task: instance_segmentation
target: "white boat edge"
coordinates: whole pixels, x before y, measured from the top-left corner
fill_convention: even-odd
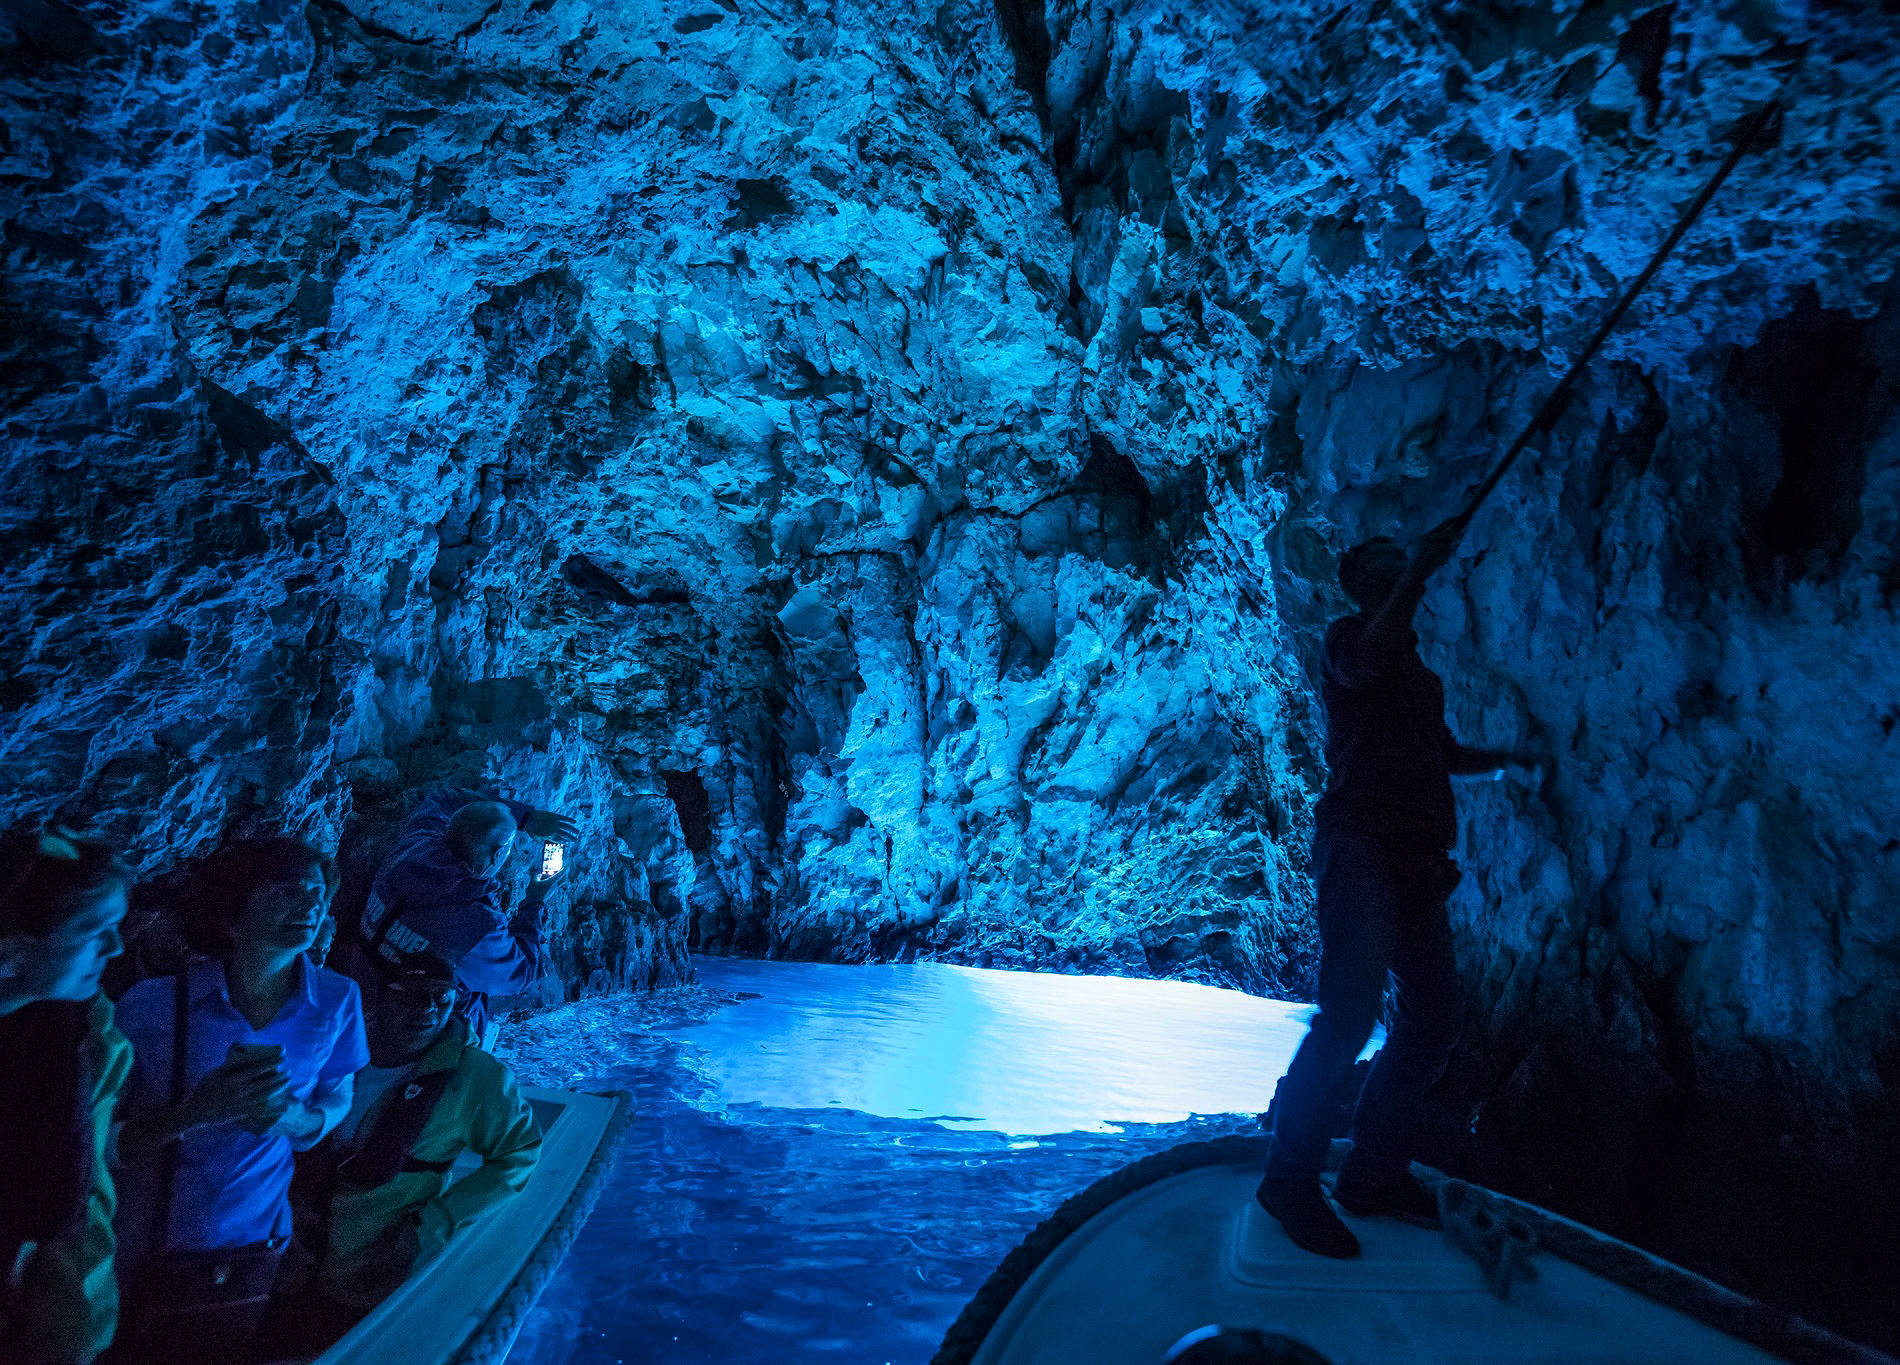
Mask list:
[[[1531,1226],[1541,1252],[1692,1320],[1758,1352],[1804,1365],[1900,1365],[1891,1357],[1817,1327],[1792,1312],[1753,1300],[1687,1269],[1588,1226],[1497,1192],[1466,1184],[1467,1189]],[[966,1365],[1015,1358],[1020,1352],[1002,1343],[1014,1337],[1023,1317],[1019,1295],[1040,1295],[1050,1280],[1038,1278],[1045,1269],[1062,1276],[1072,1238],[1102,1214],[1168,1180],[1209,1167],[1263,1168],[1270,1138],[1236,1135],[1172,1147],[1112,1172],[1062,1204],[1007,1255],[948,1330],[930,1365]],[[1448,1178],[1442,1172],[1417,1164],[1413,1170],[1431,1187]],[[1337,1141],[1332,1156],[1335,1166],[1349,1146]]]
[[[543,1129],[543,1151],[526,1188],[470,1226],[317,1360],[318,1365],[499,1365],[506,1357],[527,1316],[593,1208],[631,1112],[630,1097],[623,1092],[602,1094],[524,1087]]]

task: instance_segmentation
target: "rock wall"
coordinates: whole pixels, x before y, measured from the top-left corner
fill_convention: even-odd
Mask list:
[[[1870,1249],[1894,1244],[1900,1208],[1885,1170],[1899,1148],[1895,801],[1896,499],[1900,494],[1899,22],[1890,10],[1711,5],[1336,6],[1276,12],[1251,25],[1053,2],[1014,10],[1016,46],[1043,93],[1053,157],[1076,232],[1078,280],[1111,279],[1132,253],[1149,264],[1122,384],[1091,418],[1154,479],[1198,464],[1271,521],[1275,601],[1291,647],[1311,670],[1334,551],[1375,530],[1420,529],[1455,510],[1723,154],[1729,128],[1779,90],[1786,109],[1592,367],[1562,420],[1486,510],[1420,615],[1426,657],[1448,677],[1452,723],[1469,743],[1545,746],[1557,763],[1547,782],[1467,788],[1457,920],[1472,1012],[1435,1156],[1889,1343],[1900,1323]],[[1127,401],[1139,366],[1151,393],[1211,365],[1192,323],[1219,308],[1261,340],[1273,378],[1256,443],[1224,470],[1191,442],[1170,449]]]
[[[1874,1334],[1895,1329],[1840,1249],[1895,1235],[1896,1071],[1896,617],[1900,19],[1873,4],[1808,9],[1792,1],[1165,8],[1056,0],[864,5],[678,0],[596,9],[580,0],[358,0],[95,7],[34,0],[7,13],[0,366],[8,439],[0,513],[0,817],[60,812],[114,831],[155,871],[248,827],[288,824],[368,863],[415,784],[482,780],[577,814],[585,831],[549,942],[564,993],[681,979],[687,948],[1177,974],[1297,995],[1314,965],[1303,848],[1320,775],[1312,676],[1338,549],[1377,529],[1415,530],[1446,514],[1534,405],[1718,158],[1734,121],[1781,88],[1787,108],[1593,366],[1560,423],[1482,515],[1420,624],[1467,741],[1546,745],[1559,761],[1547,782],[1468,787],[1458,921],[1473,1006],[1441,1158]]]
[[[1298,991],[1312,967],[1296,839],[1310,791],[1281,738],[1289,664],[1264,576],[1237,613],[1206,531],[1206,483],[1191,460],[1152,483],[1101,420],[1096,335],[1143,336],[1140,308],[1072,298],[1074,243],[1035,109],[994,12],[979,4],[893,12],[655,6],[600,15],[578,4],[376,5],[220,9],[189,33],[163,4],[109,32],[60,7],[26,12],[14,47],[27,123],[15,159],[34,162],[9,210],[13,313],[79,349],[56,376],[39,348],[20,347],[14,508],[45,507],[5,572],[35,613],[8,645],[44,689],[17,698],[5,735],[32,766],[7,786],[7,813],[59,805],[124,833],[151,864],[200,850],[227,828],[284,821],[332,840],[354,816],[385,827],[407,786],[437,777],[497,781],[586,817],[570,926],[554,934],[571,986],[667,978],[683,945],[843,957],[912,955],[1185,974]],[[1243,357],[1211,372],[1229,445],[1264,390],[1257,343],[1228,324]],[[589,947],[628,905],[649,907],[668,950],[645,966]],[[88,600],[50,595],[60,554],[117,557],[116,540],[142,551]],[[221,571],[180,590],[139,569],[222,554]],[[151,430],[153,398],[122,373],[136,354],[164,387],[170,428]],[[137,638],[73,666],[106,612]],[[299,561],[293,514],[332,537]],[[1147,268],[1130,252],[1114,287],[1129,296]],[[226,549],[235,498],[249,539]],[[84,498],[113,499],[113,535]],[[1238,648],[1200,649],[1207,628]]]

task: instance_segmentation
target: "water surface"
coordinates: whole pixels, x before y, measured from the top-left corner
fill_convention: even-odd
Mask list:
[[[701,959],[701,982],[721,996],[748,995],[710,1018],[642,1032],[610,1050],[601,1071],[570,1083],[631,1090],[637,1111],[595,1212],[526,1324],[510,1360],[534,1365],[786,1361],[925,1362],[967,1299],[1022,1236],[1067,1197],[1128,1162],[1183,1141],[1252,1130],[1303,1030],[1307,1007],[1184,983],[991,971],[930,964],[856,966]]]

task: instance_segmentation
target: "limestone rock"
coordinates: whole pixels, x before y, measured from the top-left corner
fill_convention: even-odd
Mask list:
[[[1779,89],[1785,110],[1592,367],[1562,420],[1487,508],[1420,620],[1467,741],[1548,746],[1552,779],[1468,789],[1457,925],[1474,1011],[1453,1089],[1478,1110],[1472,1152],[1511,1148],[1516,1180],[1713,1265],[1760,1226],[1892,1232],[1890,1203],[1811,1198],[1821,1172],[1862,1176],[1895,1130],[1896,716],[1900,424],[1900,22],[1887,8],[1783,3],[1159,6],[1064,0],[784,7],[690,1],[603,9],[578,0],[137,1],[110,9],[45,0],[7,13],[1,191],[7,455],[0,473],[0,817],[59,813],[105,827],[158,873],[238,830],[275,824],[368,850],[424,781],[488,781],[583,822],[549,942],[561,993],[681,980],[688,949],[1166,973],[1298,995],[1315,954],[1303,849],[1322,776],[1313,677],[1337,551],[1373,530],[1415,531],[1446,514],[1522,421],[1721,155],[1728,128]],[[1768,1189],[1758,1223],[1716,1232],[1723,1180]],[[1783,1264],[1729,1268],[1820,1299]],[[1554,1125],[1565,1094],[1616,1097]]]

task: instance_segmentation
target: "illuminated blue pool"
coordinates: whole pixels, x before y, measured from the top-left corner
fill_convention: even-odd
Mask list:
[[[1253,1127],[1303,1030],[1307,1007],[1184,983],[987,971],[930,964],[857,966],[712,960],[699,963],[703,984],[720,996],[752,995],[700,1022],[683,1022],[631,1038],[610,1066],[569,1083],[631,1090],[637,1113],[595,1213],[527,1324],[510,1360],[545,1365],[586,1362],[925,1361],[970,1294],[1023,1234],[1066,1197],[1120,1165],[1179,1142]]]

